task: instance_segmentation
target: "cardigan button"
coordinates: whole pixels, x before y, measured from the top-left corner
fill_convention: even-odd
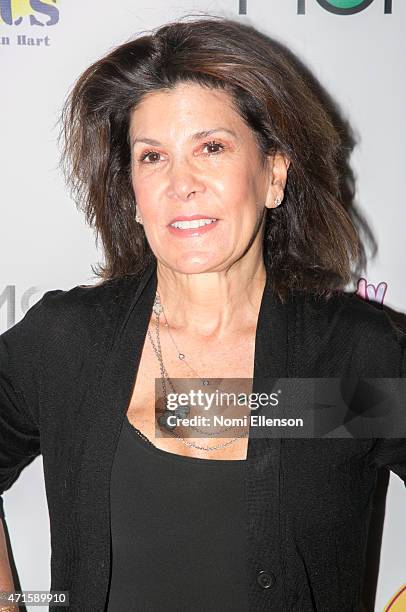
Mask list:
[[[258,573],[257,577],[257,581],[260,586],[264,589],[268,589],[269,588],[273,585],[275,581],[275,577],[273,573],[271,572],[263,571],[263,570]]]

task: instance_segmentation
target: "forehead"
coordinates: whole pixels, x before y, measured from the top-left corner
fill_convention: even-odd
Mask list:
[[[172,89],[159,90],[145,94],[137,106],[131,111],[130,128],[132,134],[138,133],[140,129],[164,129],[168,131],[176,129],[197,128],[208,129],[216,125],[222,125],[226,127],[243,129],[244,122],[234,106],[232,95],[223,90],[205,87],[195,83],[179,83]]]

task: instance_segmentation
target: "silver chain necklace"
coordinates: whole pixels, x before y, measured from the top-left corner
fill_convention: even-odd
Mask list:
[[[161,311],[164,315],[165,321],[165,327],[167,327],[168,332],[173,343],[177,351],[179,360],[184,361],[189,368],[202,382],[206,386],[210,384],[209,380],[205,379],[201,379],[197,372],[192,367],[187,360],[185,354],[179,351],[179,349],[171,333],[164,309],[161,303],[159,294],[157,291],[155,298],[154,304],[158,305],[157,309],[158,311],[160,306],[160,312],[158,313],[158,317]]]
[[[180,352],[178,347],[170,331],[165,311],[160,299],[158,290],[155,297],[153,310],[158,317],[163,313],[165,320],[165,325],[178,354],[178,358],[186,363],[191,371],[200,379],[205,386],[210,384],[209,380],[201,378],[197,372],[188,362],[184,353]],[[167,371],[163,363],[162,351],[161,349],[159,331],[159,320],[158,318],[157,331],[157,343],[159,346],[159,351],[155,346],[151,334],[149,337],[155,353],[161,365],[161,372],[164,371],[168,381],[171,386],[174,393],[176,392],[171,380],[168,376]],[[235,427],[233,425],[223,428],[222,430],[211,433],[206,432],[195,426],[189,426],[195,431],[206,434],[208,436],[215,436],[229,430]],[[170,426],[165,419],[172,413],[168,410],[166,410],[159,422],[167,429],[173,430],[175,426]],[[189,411],[187,406],[182,407],[178,407],[174,412],[178,415],[183,416],[189,416]]]
[[[168,375],[167,371],[163,362],[159,330],[159,316],[164,310],[159,298],[158,291],[154,301],[153,309],[156,320],[156,332],[158,349],[156,348],[149,330],[148,335],[155,353],[158,359],[160,365],[162,386],[165,398],[165,410],[163,415],[159,418],[159,422],[174,436],[180,440],[186,445],[200,450],[209,451],[215,450],[226,447],[233,443],[240,438],[247,437],[248,433],[234,438],[225,443],[210,447],[205,447],[189,442],[182,437],[177,435],[167,423],[167,413],[172,414],[174,413],[181,417],[187,416],[190,410],[190,406],[181,406],[173,410],[169,411],[167,407],[167,402],[166,379],[168,381],[175,393],[176,393],[171,380]],[[179,351],[175,342],[173,341],[178,351],[178,358],[186,362],[185,355]],[[198,376],[198,377],[205,385],[209,384],[209,381]],[[168,323],[164,312],[166,323],[169,332]],[[189,366],[192,371],[197,374],[195,370]]]
[[[163,363],[162,353],[159,336],[159,324],[158,322],[157,337],[157,341],[160,351],[157,348],[148,329],[148,334],[154,351],[160,363],[161,369],[161,378],[165,396],[167,400],[164,376],[169,383],[174,393],[176,393],[176,390],[172,382]],[[175,425],[171,426],[167,421],[167,419],[170,415],[175,414],[181,417],[185,417],[189,415],[190,411],[190,407],[187,404],[179,407],[172,411],[166,409],[158,420],[158,422],[168,430],[171,431],[175,428]],[[195,426],[189,426],[195,431],[206,434],[208,436],[215,436],[229,430],[234,428],[233,424],[232,426],[226,427],[219,431],[218,430],[212,433],[206,432]]]

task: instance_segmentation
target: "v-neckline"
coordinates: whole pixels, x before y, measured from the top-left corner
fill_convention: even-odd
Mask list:
[[[288,334],[289,330],[288,313],[291,307],[290,301],[282,305],[279,297],[273,289],[270,269],[266,265],[266,280],[261,299],[255,335],[253,382],[252,393],[269,392],[279,378],[284,378],[288,376]],[[131,398],[153,308],[157,287],[157,262],[155,258],[141,276],[134,296],[131,301],[130,307],[120,328],[119,336],[126,345],[125,354],[132,352],[133,365],[130,370],[131,376],[128,381],[128,403],[122,407],[125,418]],[[256,455],[255,446],[262,447],[264,443],[254,438],[249,434],[246,460]]]

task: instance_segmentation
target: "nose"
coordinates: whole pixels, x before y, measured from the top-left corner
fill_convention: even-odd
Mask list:
[[[172,163],[168,173],[169,180],[167,192],[167,196],[170,198],[176,198],[180,200],[187,200],[192,194],[204,191],[204,182],[197,174],[196,169],[188,161],[184,159]]]

